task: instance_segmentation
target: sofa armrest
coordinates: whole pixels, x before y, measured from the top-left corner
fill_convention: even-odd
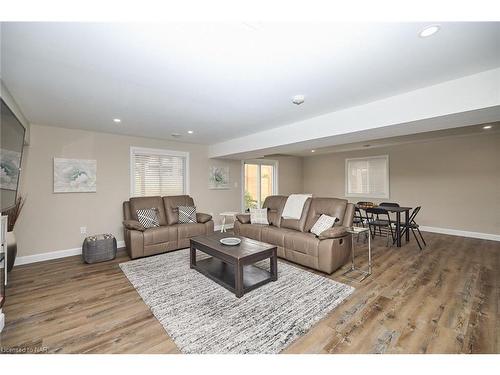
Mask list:
[[[240,223],[245,224],[249,224],[250,222],[250,214],[238,214],[237,213],[236,218]]]
[[[198,223],[205,223],[211,220],[212,218],[212,216],[208,214],[204,213],[196,213],[196,219]]]
[[[126,248],[127,252],[132,259],[138,258],[144,256],[144,232],[136,230],[125,230],[125,238]]]
[[[333,227],[328,229],[320,233],[321,234],[317,237],[321,240],[332,238],[339,238],[348,235],[347,228],[348,227],[342,226],[335,226]]]
[[[133,220],[126,220],[122,222],[126,229],[133,230],[141,231],[141,232],[145,230],[145,228],[139,221]]]

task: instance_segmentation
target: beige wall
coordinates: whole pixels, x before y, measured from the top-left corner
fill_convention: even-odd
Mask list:
[[[295,193],[302,193],[303,189],[303,158],[294,156],[280,155],[273,155],[265,158],[266,159],[274,160],[278,161],[278,194],[283,195],[289,195]]]
[[[131,146],[147,147],[184,151],[190,152],[190,193],[193,197],[199,211],[217,214],[224,211],[239,211],[241,206],[241,190],[240,186],[241,164],[237,161],[208,159],[207,146],[142,138],[32,125],[31,130],[31,143],[25,149],[21,186],[21,193],[28,198],[15,230],[18,246],[19,256],[30,255],[47,252],[80,247],[84,237],[80,232],[80,227],[86,226],[89,234],[109,232],[115,234],[118,240],[123,239],[122,230],[122,202],[130,197],[129,158]],[[75,193],[53,194],[53,161],[54,157],[89,159],[97,159],[97,193]],[[208,190],[208,169],[209,165],[230,165],[230,177],[233,183],[229,190]],[[220,218],[216,215],[216,225]]]
[[[159,140],[32,125],[30,146],[24,149],[21,192],[28,199],[15,229],[20,256],[80,247],[84,237],[80,232],[80,226],[86,226],[88,233],[111,232],[122,240],[122,218],[121,203],[130,196],[129,161],[130,146],[160,148],[190,152],[190,191],[200,211],[217,214],[223,211],[239,211],[241,207],[241,161],[209,160],[206,146]],[[300,158],[280,155],[267,157],[279,161],[279,194],[306,192],[319,196],[344,197],[344,158],[388,154],[390,159],[390,200],[405,205],[423,205],[419,221],[420,225],[496,234],[500,233],[500,133],[495,134],[461,137],[373,149]],[[75,193],[53,194],[53,157],[97,159],[97,193]],[[232,184],[230,190],[208,190],[208,165],[229,165]],[[216,215],[217,224],[221,219]]]
[[[345,197],[345,158],[389,154],[390,170],[390,201],[413,207],[417,205],[422,206],[418,221],[420,225],[493,234],[500,234],[500,133],[490,134],[451,138],[429,142],[414,143],[374,149],[314,156],[304,158],[304,191],[320,196]],[[379,203],[381,199],[368,199]],[[364,200],[356,198],[350,201]]]

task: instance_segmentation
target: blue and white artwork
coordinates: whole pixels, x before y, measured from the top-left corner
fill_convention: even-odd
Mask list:
[[[85,192],[96,192],[96,160],[68,159],[58,158],[54,158],[54,193]]]
[[[21,157],[21,153],[15,151],[4,149],[0,149],[0,188],[8,190],[17,190]]]
[[[217,167],[213,166],[209,168],[209,189],[229,189],[229,167]]]

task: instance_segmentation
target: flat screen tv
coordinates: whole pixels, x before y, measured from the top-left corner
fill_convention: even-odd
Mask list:
[[[0,212],[4,212],[15,205],[18,192],[25,133],[25,128],[2,98],[1,103],[0,136]]]

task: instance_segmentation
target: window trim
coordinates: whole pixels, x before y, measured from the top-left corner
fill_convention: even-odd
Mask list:
[[[245,164],[273,165],[275,169],[275,172],[273,178],[273,195],[279,195],[279,188],[278,184],[279,178],[279,161],[272,159],[249,159],[247,160],[242,160],[241,163],[241,196],[240,194],[242,212],[246,212],[245,211],[244,203],[245,204],[244,198],[245,190]]]
[[[135,185],[135,168],[134,157],[136,153],[142,153],[154,155],[170,156],[174,156],[181,157],[185,158],[184,194],[189,196],[190,192],[190,153],[181,151],[162,149],[140,147],[134,146],[130,146],[129,165],[130,191],[130,197],[134,197]]]
[[[390,199],[390,172],[389,155],[381,155],[369,156],[353,158],[345,158],[345,197],[370,198],[377,198]],[[386,174],[386,178],[387,194],[364,194],[350,193],[348,192],[349,184],[349,175],[348,170],[349,170],[348,166],[350,161],[363,160],[368,160],[371,159],[384,159],[385,161],[387,173]]]

